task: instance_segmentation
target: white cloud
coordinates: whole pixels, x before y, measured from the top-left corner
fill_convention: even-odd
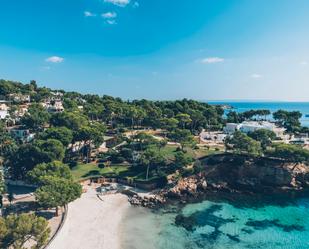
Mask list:
[[[109,3],[122,7],[124,7],[130,3],[130,0],[105,0],[103,1]]]
[[[60,63],[64,61],[64,58],[56,56],[51,56],[53,57],[46,58],[45,62],[46,61],[47,62],[56,63]]]
[[[84,14],[85,17],[95,17],[96,15],[96,14],[89,11],[85,11]]]
[[[255,73],[251,75],[251,78],[258,79],[262,78],[263,76],[260,74]]]
[[[305,66],[309,65],[308,64],[308,62],[307,61],[304,61],[300,62],[300,65]]]
[[[108,19],[110,20],[106,20],[106,23],[112,25],[117,24],[116,20],[112,19]]]
[[[101,16],[106,19],[110,19],[115,18],[117,17],[117,13],[113,12],[105,12],[107,13],[103,13]]]
[[[201,63],[206,64],[210,64],[224,62],[225,60],[224,58],[216,57],[207,57],[209,58],[205,58],[201,60]]]

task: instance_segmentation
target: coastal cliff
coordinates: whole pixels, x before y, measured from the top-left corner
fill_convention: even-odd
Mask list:
[[[175,198],[186,199],[186,197],[192,197],[204,194],[210,191],[222,191],[244,193],[275,193],[295,191],[302,191],[309,188],[309,166],[301,163],[290,163],[282,160],[262,157],[258,158],[240,155],[224,154],[226,155],[219,155],[207,158],[201,161],[202,169],[200,173],[181,179],[172,187],[162,191],[163,195],[169,198]]]
[[[150,197],[147,197],[135,195],[129,198],[130,203],[134,205],[154,208],[166,203],[170,200],[179,200],[183,202],[191,201],[195,201],[205,197],[209,194],[220,192],[244,194],[267,194],[301,192],[309,189],[309,166],[301,163],[292,163],[278,159],[263,157],[252,157],[243,155],[227,154],[222,154],[204,158],[201,162],[200,172],[190,176],[182,178],[176,181],[172,182],[165,188]]]

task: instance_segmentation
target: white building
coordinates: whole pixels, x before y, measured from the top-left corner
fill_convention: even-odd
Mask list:
[[[9,94],[9,97],[12,101],[20,103],[22,102],[23,103],[29,103],[31,102],[31,98],[30,95],[17,94],[13,93],[14,94]]]
[[[214,143],[212,142],[219,143],[223,143],[225,140],[227,136],[226,134],[219,132],[209,132],[204,130],[199,134],[200,140],[201,142],[206,143]]]
[[[18,118],[20,118],[24,116],[28,111],[28,106],[29,108],[28,104],[23,104],[25,105],[20,105],[18,106],[16,112],[15,110],[14,115]]]
[[[64,94],[61,92],[55,91],[57,92],[51,92],[51,96],[52,95],[61,99],[62,98]]]
[[[0,119],[4,119],[8,117],[9,115],[9,108],[6,104],[2,103],[0,103]]]
[[[276,134],[276,136],[281,138],[285,138],[285,129],[283,128],[278,127],[273,123],[266,121],[243,121],[245,122],[239,124],[233,123],[227,123],[224,129],[224,132],[228,134],[232,134],[236,131],[238,130],[244,133],[247,133],[256,131],[262,129],[264,129],[272,131]]]
[[[307,138],[294,138],[290,140],[289,143],[292,144],[298,145],[307,146],[309,145],[309,139]]]
[[[46,109],[48,112],[53,113],[63,112],[64,110],[64,109],[63,105],[61,101],[57,100],[58,101],[54,101],[46,102],[42,103],[42,104]]]

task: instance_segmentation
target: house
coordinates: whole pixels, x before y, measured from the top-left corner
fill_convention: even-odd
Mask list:
[[[241,125],[242,124],[232,123],[227,123],[223,130],[226,134],[232,134],[236,131],[240,129]]]
[[[13,102],[22,103],[29,103],[31,102],[31,98],[30,95],[26,95],[14,93],[13,94],[9,94],[9,99],[13,101]]]
[[[14,127],[9,130],[10,135],[16,139],[21,140],[23,142],[30,142],[34,139],[34,135],[36,134],[30,133],[29,129],[27,129],[20,127]]]
[[[309,137],[307,133],[299,133],[301,134],[297,134],[293,135],[289,141],[290,144],[294,144],[298,145],[307,146],[309,145]]]
[[[51,101],[47,101],[43,103],[42,104],[45,109],[50,113],[57,113],[62,112],[64,111],[64,107],[63,106],[62,101],[58,100],[53,100]]]
[[[15,117],[20,118],[24,116],[28,111],[29,104],[21,104],[23,105],[19,105],[17,109],[14,113]]]
[[[57,91],[55,92],[51,92],[51,96],[52,94],[55,98],[59,99],[62,99],[64,94],[61,92]]]
[[[227,136],[228,135],[221,132],[208,132],[204,130],[199,134],[200,140],[200,142],[209,143],[215,142],[216,143],[223,143],[225,140]]]
[[[225,127],[224,128],[224,132],[229,135],[234,133],[236,130],[240,131],[244,133],[248,133],[256,131],[262,129],[264,129],[272,131],[276,134],[277,137],[284,138],[285,140],[285,129],[283,128],[278,127],[273,123],[266,121],[245,121],[239,124],[235,123],[227,123]]]
[[[291,144],[304,146],[308,146],[309,144],[309,139],[307,138],[294,138],[290,140],[289,143]]]
[[[9,107],[4,103],[0,103],[0,119],[6,119],[9,115]]]

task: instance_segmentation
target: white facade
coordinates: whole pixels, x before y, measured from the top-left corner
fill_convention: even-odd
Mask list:
[[[31,102],[31,98],[30,95],[14,94],[9,94],[10,99],[14,101],[15,102],[26,102],[30,103]]]
[[[64,109],[63,105],[61,101],[57,100],[58,101],[54,101],[42,103],[42,104],[46,109],[48,112],[52,113],[63,112],[64,110]]]
[[[265,121],[244,121],[244,122],[240,124],[232,123],[227,123],[225,129],[224,127],[224,132],[228,134],[232,134],[237,130],[241,131],[241,132],[246,133],[253,132],[262,129],[264,129],[272,131],[276,134],[277,137],[279,137],[283,138],[284,136],[285,129],[283,128],[278,127],[273,123]]]
[[[8,111],[6,111],[0,110],[0,119],[4,119],[7,118],[8,114],[9,114]]]
[[[0,119],[4,119],[8,117],[9,115],[9,111],[8,113],[9,107],[5,104],[0,104]]]
[[[225,140],[227,136],[226,134],[218,132],[208,132],[203,130],[200,134],[199,137],[200,135],[201,142],[209,143],[210,142],[223,143]]]
[[[223,130],[224,132],[228,134],[232,134],[236,131],[240,129],[241,125],[242,124],[232,123],[227,123]]]

